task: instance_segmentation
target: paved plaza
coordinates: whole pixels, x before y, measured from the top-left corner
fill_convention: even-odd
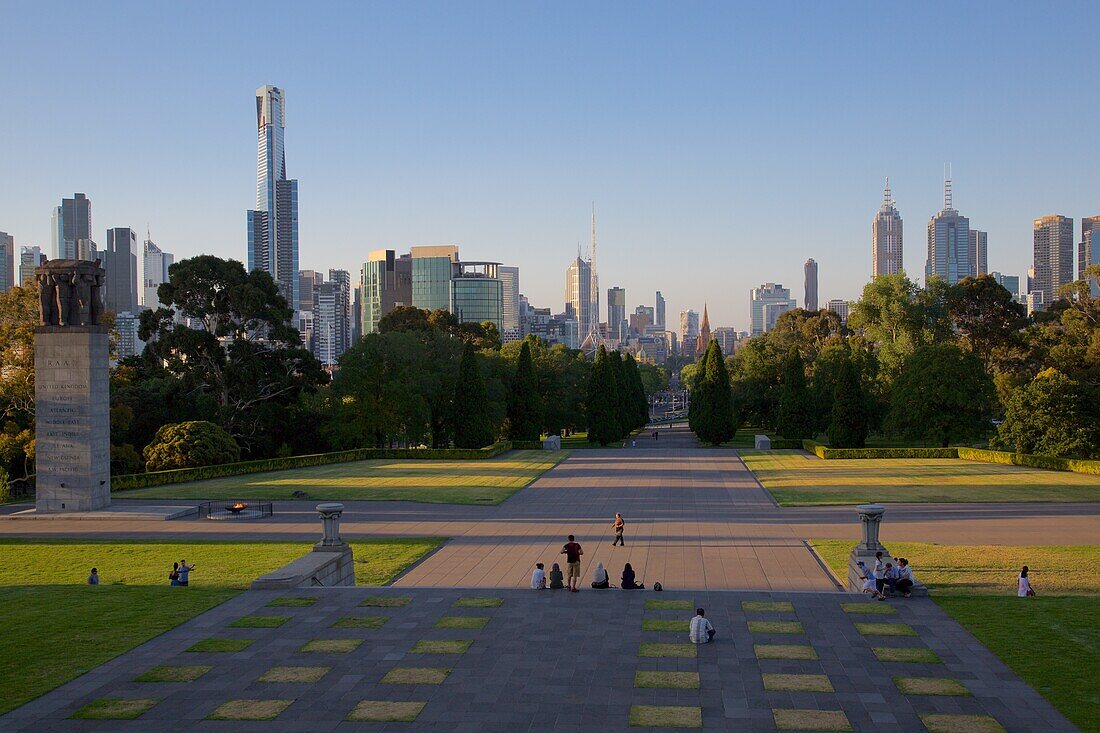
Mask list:
[[[503,590],[485,594],[453,589],[353,588],[281,593],[250,591],[1,718],[2,730],[31,731],[248,731],[400,730],[479,733],[529,731],[584,733],[627,730],[630,717],[650,706],[679,708],[674,714],[698,717],[704,730],[775,731],[777,715],[827,713],[829,721],[843,720],[855,730],[925,731],[921,715],[963,715],[988,725],[991,717],[1009,732],[1072,731],[1074,727],[928,599],[882,604],[840,593],[683,592],[563,591]],[[147,711],[134,721],[69,719],[98,700],[142,700]],[[714,644],[686,645],[691,610],[657,610],[654,605],[704,606],[719,632]],[[266,700],[273,721],[228,723],[207,718],[236,714],[227,702]],[[372,715],[388,702],[418,703],[398,710],[416,714],[412,723],[348,722],[355,709]],[[249,644],[240,651],[200,651],[212,638]],[[178,667],[202,674],[192,681],[134,681],[183,674]],[[311,606],[271,606],[286,597],[317,599]],[[882,661],[899,655],[920,661]],[[264,618],[282,625],[264,628]]]

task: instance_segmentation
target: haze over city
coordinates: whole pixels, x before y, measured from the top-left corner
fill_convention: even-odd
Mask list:
[[[521,267],[523,291],[533,304],[561,310],[565,267],[588,244],[590,206],[597,205],[600,288],[625,287],[627,314],[663,291],[671,323],[680,310],[709,308],[711,325],[749,329],[749,290],[765,282],[782,282],[802,305],[803,261],[819,262],[820,300],[856,298],[871,275],[871,224],[887,177],[906,226],[905,270],[923,280],[926,222],[943,206],[943,164],[952,163],[955,206],[988,236],[989,269],[1023,276],[1032,261],[1032,219],[1049,213],[1078,218],[1100,213],[1100,149],[1094,144],[1097,118],[1095,31],[1100,12],[1095,2],[1016,7],[970,4],[901,8],[885,19],[873,3],[775,8],[741,6],[445,4],[373,5],[331,3],[307,9],[289,4],[65,5],[46,3],[5,13],[7,71],[0,78],[6,113],[0,144],[0,225],[20,245],[50,246],[50,210],[76,190],[89,194],[95,239],[110,227],[134,227],[180,259],[204,252],[247,261],[244,212],[255,204],[256,142],[254,91],[266,83],[285,89],[287,169],[299,182],[300,268],[357,272],[369,250],[446,242],[459,245],[464,260],[494,260]]]

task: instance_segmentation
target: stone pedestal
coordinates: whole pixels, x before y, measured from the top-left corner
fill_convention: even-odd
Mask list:
[[[44,325],[35,329],[36,437],[36,509],[38,513],[84,512],[102,508],[110,504],[109,336],[107,327],[102,325]]]
[[[764,450],[771,450],[771,444],[770,439],[767,435],[759,434],[755,436],[755,441],[754,445],[755,449]]]
[[[264,575],[253,582],[251,587],[255,590],[283,590],[293,588],[324,587],[347,587],[355,585],[353,550],[339,536],[339,521],[343,508],[341,503],[322,503],[316,507],[322,523],[323,534],[322,539],[314,545],[312,552],[273,572]]]
[[[879,533],[882,519],[885,512],[885,506],[874,504],[856,506],[861,523],[862,531],[862,541],[853,549],[850,557],[848,579],[848,590],[856,592],[861,592],[864,581],[860,578],[861,572],[857,563],[862,560],[865,564],[866,572],[870,572],[874,566],[876,552],[883,552],[884,562],[892,562],[889,552],[879,541]]]
[[[561,450],[561,439],[560,435],[552,435],[542,440],[542,446],[544,450]]]

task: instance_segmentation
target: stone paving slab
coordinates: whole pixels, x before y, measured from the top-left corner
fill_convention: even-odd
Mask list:
[[[899,612],[890,617],[914,628],[917,637],[865,637],[854,628],[860,615],[845,612],[840,604],[860,600],[847,594],[705,591],[663,593],[661,600],[681,599],[704,606],[719,632],[715,643],[698,646],[695,658],[642,658],[637,653],[642,642],[684,643],[684,632],[643,631],[642,618],[686,620],[692,612],[644,609],[645,602],[658,597],[652,592],[500,590],[500,607],[456,609],[455,602],[470,594],[456,589],[331,589],[294,592],[318,598],[313,606],[278,608],[292,619],[279,628],[244,628],[231,626],[240,617],[268,613],[264,605],[281,595],[274,591],[249,591],[0,718],[0,731],[383,731],[628,731],[628,717],[632,705],[699,708],[704,730],[775,731],[774,710],[840,710],[855,731],[923,731],[920,714],[989,715],[1011,732],[1074,731],[1074,727],[929,599],[890,602]],[[153,698],[161,701],[135,721],[74,720],[69,717],[84,705],[101,698]],[[344,720],[364,700],[426,703],[412,723],[359,723]],[[294,701],[272,721],[212,721],[205,718],[227,701],[252,699]],[[412,598],[407,606],[370,609],[391,619],[381,628],[332,629],[337,618],[360,614],[359,603],[367,597],[398,594]],[[773,613],[770,618],[801,622],[802,633],[774,635],[749,632],[748,621],[769,617],[768,612],[743,610],[742,601],[790,602],[795,610]],[[893,680],[897,676],[959,679],[971,696],[902,695]],[[133,678],[160,664],[212,666],[210,671],[189,683],[139,683]],[[763,674],[825,675],[835,692],[765,690]],[[698,673],[699,689],[634,688],[638,670]],[[880,662],[870,647],[894,645],[934,650],[943,664]],[[756,659],[754,643],[802,644],[815,648],[817,660]],[[449,669],[440,684],[383,684],[383,678],[394,668]],[[272,667],[320,666],[330,668],[316,682],[264,682],[259,679]],[[255,639],[247,649],[236,653],[192,653],[184,650],[210,636]],[[363,642],[351,653],[302,653],[299,648],[313,639],[353,638]],[[418,654],[411,651],[422,640],[472,640],[465,654]],[[434,625],[442,616],[488,616],[489,623],[481,629],[438,629]]]

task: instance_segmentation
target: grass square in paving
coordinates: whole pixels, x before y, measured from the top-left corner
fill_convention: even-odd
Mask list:
[[[818,656],[813,646],[805,645],[763,644],[754,644],[754,651],[758,659],[783,659],[806,660],[817,660]]]
[[[921,713],[920,718],[930,733],[1005,733],[1005,729],[992,717],[984,715]]]
[[[390,618],[386,616],[342,616],[331,625],[331,628],[353,628],[376,629],[381,628]]]
[[[397,667],[390,670],[381,680],[382,684],[414,684],[437,685],[442,684],[450,672],[450,668]]]
[[[499,597],[464,597],[458,599],[453,603],[453,607],[458,608],[495,608],[500,607],[503,603],[503,599]]]
[[[679,620],[643,618],[642,623],[642,631],[656,631],[689,632],[690,622],[686,620]]]
[[[136,719],[156,705],[160,701],[156,699],[135,699],[101,698],[92,701],[75,712],[70,717],[76,719],[105,720],[129,720]]]
[[[239,699],[226,702],[213,711],[206,719],[213,720],[236,720],[245,721],[249,720],[266,721],[274,720],[295,701],[294,700],[280,699]]]
[[[644,642],[639,645],[638,656],[645,657],[656,657],[693,658],[697,656],[697,645],[690,643],[668,643]]]
[[[823,731],[836,732],[851,731],[852,727],[843,711],[794,709],[773,709],[773,716],[778,730],[797,731]]]
[[[231,623],[229,626],[239,628],[276,628],[281,626],[290,620],[290,616],[251,615],[242,617]]]
[[[489,617],[473,616],[443,616],[435,623],[435,628],[456,629],[483,629],[489,622]]]
[[[746,600],[741,602],[742,610],[746,612],[793,612],[794,608],[792,603],[787,601],[754,601]]]
[[[308,642],[301,647],[300,651],[308,653],[348,653],[352,652],[362,644],[362,639],[316,639]]]
[[[692,728],[702,728],[702,712],[700,707],[678,706],[664,706],[632,705],[629,712],[628,724],[632,727]]]
[[[267,607],[306,607],[314,605],[318,599],[313,597],[304,597],[288,596],[274,599],[266,604]]]
[[[799,634],[804,633],[804,627],[800,622],[794,621],[748,621],[748,630],[753,633],[770,634]]]
[[[699,673],[694,672],[637,671],[634,682],[634,688],[660,688],[683,689],[698,689],[700,685]]]
[[[425,639],[417,642],[410,651],[410,653],[421,654],[465,654],[473,643],[471,640],[431,640]]]
[[[332,669],[326,666],[277,666],[271,668],[258,678],[258,682],[277,683],[315,683],[319,681]]]
[[[194,681],[213,668],[211,665],[176,666],[171,665],[157,665],[132,680],[135,682],[148,683],[187,682]]]
[[[658,611],[662,610],[677,611],[694,611],[695,607],[692,601],[688,600],[673,600],[647,600],[644,606],[645,610],[654,610]]]
[[[255,641],[251,639],[227,638],[220,637],[213,637],[199,641],[186,650],[188,652],[230,653],[244,650]]]
[[[859,633],[866,636],[916,636],[918,635],[914,629],[907,624],[901,623],[868,622],[858,622],[854,624]]]
[[[767,673],[762,675],[765,690],[776,691],[834,692],[835,691],[827,675],[819,674],[777,674]]]
[[[872,650],[878,660],[885,662],[920,663],[942,664],[942,660],[932,650],[921,647],[873,647]]]
[[[855,602],[840,604],[843,611],[850,614],[896,614],[897,612],[895,608],[885,603],[879,602]]]
[[[349,713],[346,719],[350,721],[363,722],[414,722],[426,704],[425,702],[403,701],[379,701],[363,700]]]
[[[369,597],[361,601],[358,605],[362,607],[402,607],[408,605],[411,601],[411,597],[397,596],[376,596]]]
[[[956,678],[916,677],[894,676],[893,680],[901,693],[908,695],[966,696],[972,693]]]

